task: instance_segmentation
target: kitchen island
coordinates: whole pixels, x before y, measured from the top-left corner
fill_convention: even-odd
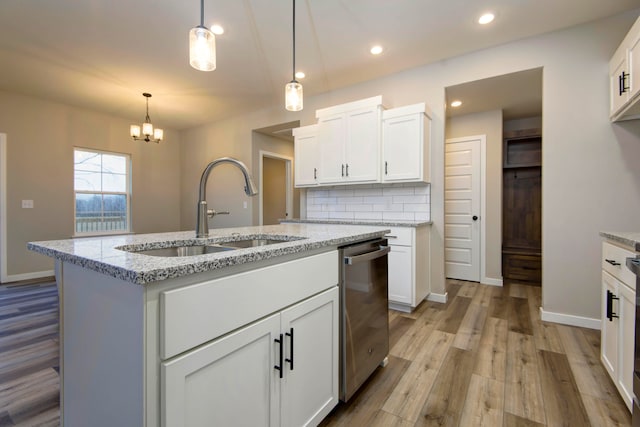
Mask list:
[[[54,258],[60,298],[61,382],[61,414],[63,426],[90,426],[315,425],[338,403],[338,246],[381,237],[388,231],[387,227],[310,224],[286,224],[282,225],[211,230],[208,238],[195,239],[193,232],[117,236],[29,243],[29,249]],[[169,248],[214,246],[217,252],[186,256],[155,256]],[[242,248],[233,244],[248,241],[271,244]]]

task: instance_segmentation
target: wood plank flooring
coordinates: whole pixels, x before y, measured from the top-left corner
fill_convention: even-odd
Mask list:
[[[539,317],[540,288],[512,283],[501,288],[451,280],[448,284],[449,301],[445,304],[424,302],[411,314],[390,311],[390,354],[388,367],[378,369],[370,379],[347,404],[340,403],[320,426],[378,426],[383,427],[452,426],[516,427],[521,426],[631,426],[630,415],[599,360],[599,331],[542,322]],[[59,426],[59,402],[57,296],[55,284],[50,282],[0,286],[0,426]]]
[[[55,282],[49,282],[0,285],[0,427],[9,426],[59,426],[58,325],[58,300]]]
[[[387,367],[379,368],[348,403],[340,403],[320,426],[388,426],[407,427],[430,426],[488,426],[492,427],[559,426],[578,427],[631,426],[630,414],[599,360],[600,331],[542,322],[539,314],[541,287],[508,282],[504,287],[494,287],[449,279],[447,287],[449,298],[447,304],[424,302],[411,314],[392,311],[390,315],[390,358]]]

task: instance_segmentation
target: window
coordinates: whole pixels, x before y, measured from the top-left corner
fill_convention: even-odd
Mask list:
[[[131,186],[130,159],[128,155],[93,151],[85,149],[74,149],[74,181],[75,203],[75,234],[115,234],[130,231],[130,190]]]

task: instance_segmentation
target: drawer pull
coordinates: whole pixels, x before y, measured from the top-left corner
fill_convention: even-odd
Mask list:
[[[393,238],[397,239],[399,237],[395,235],[386,235],[383,237],[388,238]]]
[[[274,343],[275,342],[279,344],[279,365],[275,365],[274,368],[275,369],[279,371],[279,378],[283,379],[283,340],[283,334],[279,334],[279,339],[274,339]]]
[[[605,259],[606,262],[614,266],[620,266],[621,264],[614,260],[609,259]]]
[[[613,321],[613,318],[618,318],[619,316],[615,313],[613,311],[613,300],[619,300],[619,298],[614,296],[614,294],[608,290],[607,291],[606,312],[606,317],[607,317],[609,321]]]

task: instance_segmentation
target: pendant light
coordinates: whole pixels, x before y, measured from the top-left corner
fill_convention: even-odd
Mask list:
[[[150,93],[145,93],[141,94],[146,98],[146,114],[144,123],[142,125],[142,135],[145,137],[141,137],[141,127],[137,125],[130,125],[130,136],[135,140],[143,140],[147,142],[152,141],[158,143],[163,139],[163,130],[159,128],[154,129],[152,124],[150,121],[148,105],[149,98],[152,96]],[[150,137],[153,135],[153,138]]]
[[[295,73],[295,0],[292,0],[293,6],[293,55],[293,66],[292,81],[285,86],[285,108],[289,111],[299,111],[303,109],[303,89],[301,84],[296,80]]]
[[[190,66],[200,71],[212,71],[216,69],[216,57],[215,36],[208,28],[204,26],[204,0],[201,0],[201,17],[200,24],[190,30],[189,39]]]

